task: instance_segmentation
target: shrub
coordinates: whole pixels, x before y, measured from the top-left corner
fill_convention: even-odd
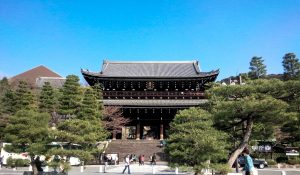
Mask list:
[[[270,165],[276,165],[278,163],[274,160],[272,159],[268,159],[266,160],[269,166]]]
[[[294,158],[290,159],[287,161],[287,163],[292,165],[299,164],[300,164],[300,159]]]
[[[231,173],[231,168],[226,164],[216,164],[211,167],[216,170],[218,172],[219,172],[220,175],[225,175],[229,173],[230,171]]]
[[[277,163],[287,163],[288,159],[288,157],[277,157],[276,160]]]
[[[8,156],[7,162],[7,166],[14,167],[16,166],[16,163],[15,159],[14,159],[10,156],[9,158]]]
[[[26,159],[16,159],[16,165],[20,167],[27,166],[30,164],[30,160]]]
[[[10,156],[7,160],[7,165],[11,167],[19,167],[28,166],[30,164],[30,160],[26,159],[14,159],[11,157]]]

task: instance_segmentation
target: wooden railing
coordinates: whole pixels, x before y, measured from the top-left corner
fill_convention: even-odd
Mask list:
[[[104,99],[114,98],[137,99],[185,99],[183,98],[192,99],[199,99],[204,98],[204,94],[203,92],[195,91],[104,91],[103,94]]]

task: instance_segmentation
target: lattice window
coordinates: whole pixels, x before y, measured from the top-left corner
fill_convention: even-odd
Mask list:
[[[146,87],[147,85],[147,89],[154,89],[154,85],[155,85],[153,81],[149,81],[148,83],[147,81]]]

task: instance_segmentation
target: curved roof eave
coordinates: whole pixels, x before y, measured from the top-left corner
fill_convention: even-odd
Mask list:
[[[103,78],[147,78],[145,79],[154,78],[200,78],[214,76],[218,76],[219,72],[219,69],[213,71],[207,72],[199,72],[198,76],[166,76],[125,76],[108,76],[104,75],[101,73],[92,72],[85,70],[81,69],[81,73],[84,75],[89,76]]]

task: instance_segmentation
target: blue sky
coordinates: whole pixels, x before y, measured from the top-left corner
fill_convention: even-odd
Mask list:
[[[65,0],[0,0],[0,76],[13,76],[39,65],[44,65],[63,76],[70,74],[75,74],[81,77],[80,68],[88,69],[95,72],[100,71],[103,59],[114,61],[174,61],[199,60],[201,71],[220,69],[219,80],[243,72],[248,72],[250,59],[254,56],[262,56],[267,66],[268,73],[283,73],[281,61],[284,54],[293,51],[299,58],[300,52],[300,0],[294,0],[147,0]]]

